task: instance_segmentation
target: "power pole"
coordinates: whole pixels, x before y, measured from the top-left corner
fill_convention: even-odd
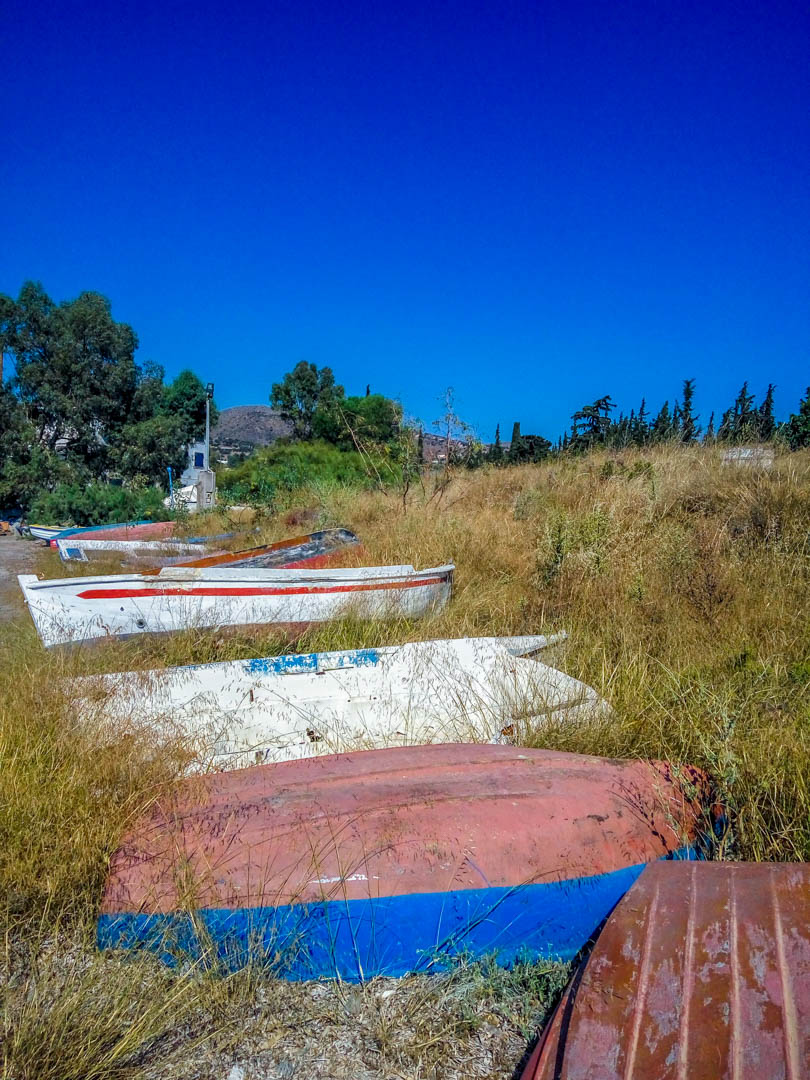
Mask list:
[[[210,469],[210,402],[213,396],[214,390],[213,382],[206,385],[206,420],[205,443],[205,466],[206,470]]]

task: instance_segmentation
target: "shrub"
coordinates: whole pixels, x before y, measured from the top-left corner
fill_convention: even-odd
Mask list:
[[[163,506],[163,491],[152,487],[142,488],[122,487],[99,483],[83,485],[76,483],[59,483],[52,491],[40,493],[31,503],[30,518],[47,523],[89,526],[142,519],[167,520],[173,515]]]
[[[387,461],[366,456],[354,451],[341,450],[322,441],[295,443],[278,443],[271,447],[261,449],[233,468],[220,469],[217,476],[218,488],[223,499],[238,502],[255,502],[273,505],[280,494],[318,485],[337,485],[360,489],[374,486],[380,476],[392,481],[396,479],[396,468]]]

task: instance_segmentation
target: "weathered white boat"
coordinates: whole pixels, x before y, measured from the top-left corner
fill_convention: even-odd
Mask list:
[[[234,768],[360,749],[448,742],[509,742],[529,728],[560,722],[569,723],[608,708],[592,688],[554,668],[526,656],[562,639],[565,635],[428,641],[382,648],[277,657],[84,678],[74,682],[78,711],[113,723],[116,732],[129,725],[148,726],[162,735],[184,738],[200,767]]]
[[[117,552],[138,558],[148,557],[167,558],[191,556],[198,556],[200,552],[200,545],[166,540],[132,540],[75,538],[69,537],[55,539],[60,558],[64,561],[88,561],[95,555],[106,552]]]
[[[56,537],[65,530],[59,527],[50,527],[34,524],[25,526],[25,530],[31,537],[48,542]]]
[[[136,574],[40,580],[34,575],[19,575],[18,579],[41,639],[46,646],[81,642],[96,638],[177,631],[186,629],[261,624],[304,626],[349,614],[364,618],[419,617],[441,609],[450,598],[454,566],[448,565],[416,572],[410,565],[318,570],[286,569],[165,567],[155,576]]]

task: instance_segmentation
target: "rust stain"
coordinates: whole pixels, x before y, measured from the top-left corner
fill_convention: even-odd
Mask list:
[[[651,864],[621,901],[606,924],[589,958],[580,966],[523,1075],[523,1080],[646,1080],[797,1080],[810,1074],[810,866],[799,864],[668,863]]]

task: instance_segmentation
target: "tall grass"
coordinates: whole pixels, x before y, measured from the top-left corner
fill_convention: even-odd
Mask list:
[[[457,1067],[472,1075],[510,1075],[532,1022],[516,999],[515,984],[471,968],[460,982],[409,980],[365,991],[326,987],[320,996],[287,984],[221,982],[217,990],[197,971],[173,976],[92,956],[92,926],[109,855],[124,828],[183,768],[182,749],[128,733],[124,739],[79,721],[64,690],[66,677],[97,672],[434,638],[569,630],[570,641],[554,662],[595,688],[611,703],[612,712],[581,724],[526,732],[531,744],[618,757],[657,757],[703,765],[712,773],[733,825],[718,854],[731,858],[808,860],[810,848],[810,454],[785,455],[767,473],[725,466],[713,450],[677,448],[646,453],[600,454],[543,465],[457,473],[446,483],[412,487],[407,496],[329,483],[288,493],[283,509],[309,509],[313,527],[348,526],[363,538],[366,561],[430,566],[453,560],[457,566],[455,596],[445,612],[427,621],[379,624],[345,620],[313,629],[294,642],[267,630],[197,632],[56,653],[42,651],[29,621],[0,628],[0,886],[4,939],[4,1076],[124,1076],[149,1067],[157,1075],[195,1075],[203,1053],[231,1054],[248,1013],[273,1062],[293,1053],[317,1072],[316,1038],[302,1034],[308,1018],[366,1041],[349,1051],[357,1075],[451,1076]],[[278,513],[257,519],[260,532],[244,536],[245,546],[297,532]],[[479,1061],[482,1027],[493,1016],[492,1054]],[[173,1052],[196,1041],[204,1047],[169,1068]],[[48,552],[48,573],[62,575],[56,556]],[[228,525],[226,517],[206,522],[206,532]],[[73,1058],[73,1072],[52,1063]]]

